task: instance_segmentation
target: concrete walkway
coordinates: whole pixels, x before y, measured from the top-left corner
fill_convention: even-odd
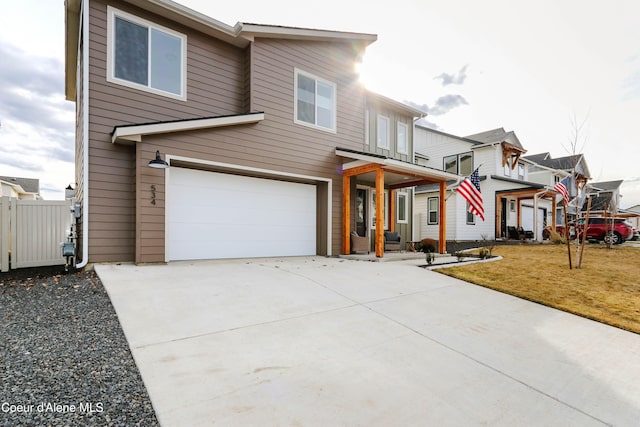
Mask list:
[[[470,284],[417,267],[423,260],[374,263],[316,257],[283,259],[183,262],[160,266],[100,265],[95,267],[112,300],[162,426],[477,426],[638,426],[640,422],[640,336]]]

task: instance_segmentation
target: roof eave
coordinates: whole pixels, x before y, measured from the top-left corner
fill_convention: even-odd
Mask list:
[[[239,30],[238,34],[248,40],[254,40],[255,37],[266,38],[278,38],[304,40],[319,41],[347,42],[352,41],[361,41],[365,47],[377,40],[377,35],[373,34],[347,32],[291,27],[264,25],[245,23],[237,23]]]
[[[81,0],[66,0],[65,3],[65,98],[70,101],[75,101],[76,97],[76,79],[78,54],[78,50],[80,23],[80,10]]]
[[[134,125],[116,126],[112,133],[112,143],[121,143],[128,144],[141,142],[143,136],[206,129],[238,125],[254,124],[264,120],[265,115],[262,111],[258,113],[254,113],[239,115],[214,117],[210,118],[195,119]]]

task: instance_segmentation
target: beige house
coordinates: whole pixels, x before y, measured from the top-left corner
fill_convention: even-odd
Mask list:
[[[0,196],[25,200],[41,200],[39,181],[39,179],[4,176],[0,176]]]
[[[376,35],[239,23],[232,27],[169,0],[66,0],[66,97],[76,103],[76,198],[82,207],[76,229],[79,241],[79,263],[112,261],[163,262],[174,260],[271,256],[332,255],[350,252],[350,233],[357,227],[358,200],[369,208],[363,228],[378,256],[383,256],[382,235],[384,228],[402,233],[404,245],[411,235],[410,188],[418,182],[442,183],[454,175],[413,164],[413,119],[423,113],[363,89],[355,70],[367,46],[376,40]],[[160,169],[148,166],[154,160],[169,167]]]

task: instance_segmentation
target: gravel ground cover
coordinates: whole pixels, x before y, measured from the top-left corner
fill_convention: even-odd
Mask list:
[[[157,426],[158,422],[114,310],[106,292],[95,272],[87,271],[60,275],[61,267],[41,269],[26,269],[0,274],[0,426]]]

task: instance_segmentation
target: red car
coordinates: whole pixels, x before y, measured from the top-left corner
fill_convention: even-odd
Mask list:
[[[596,217],[592,218],[589,218],[589,223],[586,230],[586,239],[604,241],[609,244],[620,244],[633,237],[633,229],[631,225],[626,222],[624,218],[608,218]],[[578,220],[576,227],[578,237],[581,239],[586,219],[582,218]]]

